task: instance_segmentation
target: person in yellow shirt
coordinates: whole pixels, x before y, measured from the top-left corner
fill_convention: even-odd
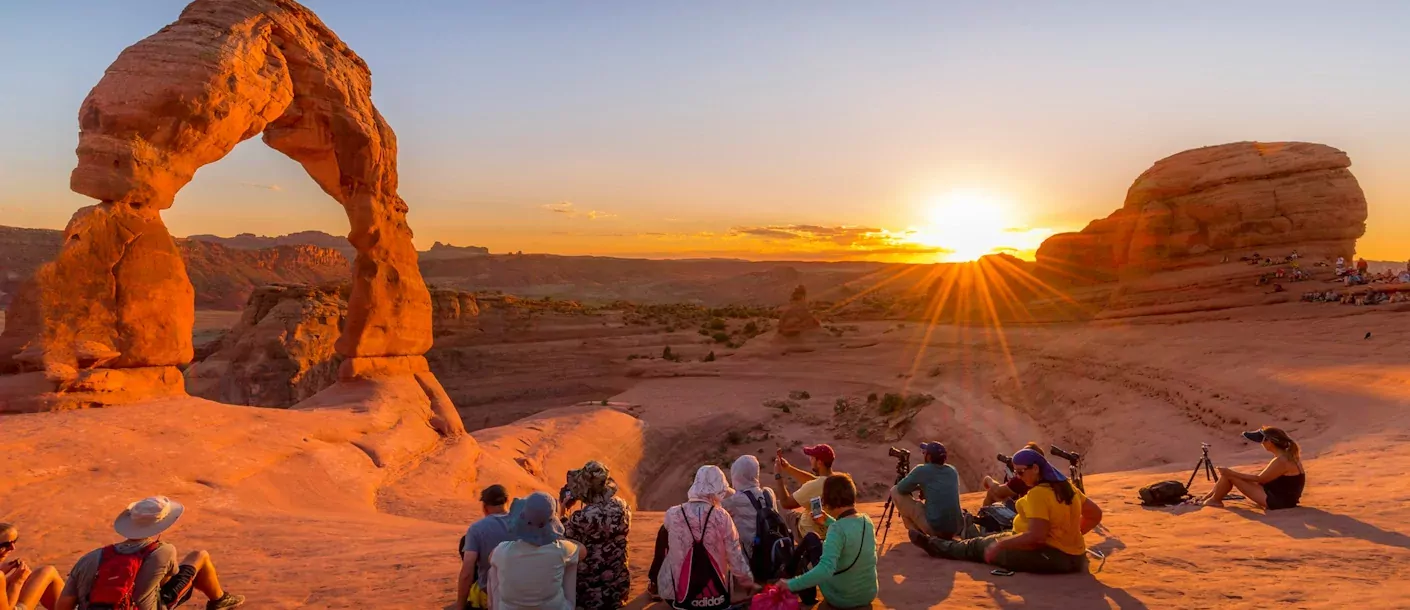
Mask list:
[[[1102,510],[1080,491],[1039,452],[1026,448],[1013,454],[1014,474],[1032,488],[1017,503],[1013,531],[960,541],[936,538],[917,531],[909,531],[911,541],[934,557],[986,563],[1017,572],[1048,573],[1070,573],[1084,571],[1087,565],[1084,535],[1101,523]]]

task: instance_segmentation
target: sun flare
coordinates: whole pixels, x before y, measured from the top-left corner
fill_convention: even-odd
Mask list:
[[[1021,251],[1025,249],[1024,234],[1032,230],[1018,228],[1013,207],[1010,202],[1000,196],[980,190],[954,190],[939,196],[930,203],[926,209],[927,225],[914,230],[908,240],[921,245],[944,249],[939,258],[947,262],[959,262],[974,261],[987,254],[1003,251]]]

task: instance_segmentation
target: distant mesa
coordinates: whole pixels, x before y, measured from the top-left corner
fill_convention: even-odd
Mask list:
[[[436,241],[430,249],[419,253],[419,260],[442,260],[482,256],[489,255],[489,249],[485,247],[469,246],[454,246]]]
[[[315,246],[340,251],[350,262],[356,257],[356,248],[344,237],[332,235],[321,231],[304,231],[274,237],[243,233],[230,238],[207,234],[191,235],[185,239],[203,242],[215,243],[225,247],[246,250],[272,248],[282,246]],[[456,246],[435,241],[430,250],[418,253],[419,260],[442,260],[489,255],[489,249],[484,247],[470,246]]]
[[[276,245],[267,237],[227,245],[226,241],[234,238],[196,239],[192,237],[175,241],[194,289],[195,307],[201,309],[240,310],[257,286],[281,283],[319,284],[350,279],[351,263],[342,252],[322,246],[304,244],[294,240],[284,240],[286,245]],[[23,282],[33,276],[40,266],[56,257],[64,242],[64,233],[58,230],[0,227],[0,310],[8,307]],[[346,247],[350,247],[344,238],[336,238]],[[0,347],[0,359],[6,352]]]
[[[1218,264],[1228,255],[1236,258],[1258,251],[1281,255],[1296,250],[1304,257],[1320,259],[1354,255],[1356,240],[1366,232],[1367,203],[1344,152],[1325,145],[1296,142],[1240,142],[1185,151],[1160,160],[1134,180],[1122,207],[1106,218],[1093,221],[1080,232],[1055,235],[1044,242],[1036,253],[1037,263],[1058,279],[1070,284],[1097,283],[1158,272]]]
[[[300,246],[305,245],[331,249],[342,253],[350,263],[355,257],[357,252],[346,237],[332,235],[321,231],[304,231],[273,237],[244,233],[229,238],[206,234],[192,235],[185,238],[195,241],[215,243],[225,247],[244,250],[266,249],[281,246]]]

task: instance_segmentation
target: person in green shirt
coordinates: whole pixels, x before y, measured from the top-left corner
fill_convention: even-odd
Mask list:
[[[841,609],[870,607],[878,592],[878,587],[875,525],[870,517],[855,510],[856,489],[851,478],[846,473],[827,476],[823,484],[822,499],[828,530],[819,561],[812,569],[799,576],[784,580],[783,585],[798,594],[817,586],[829,607]]]
[[[964,518],[960,503],[959,476],[955,467],[946,463],[947,451],[943,444],[936,442],[927,442],[920,445],[925,462],[911,470],[890,492],[895,508],[908,530],[918,530],[928,535],[951,540],[961,533],[964,525]],[[922,492],[924,500],[917,500],[911,495],[918,490]]]

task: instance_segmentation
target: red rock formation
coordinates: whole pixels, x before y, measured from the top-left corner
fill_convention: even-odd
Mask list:
[[[781,313],[777,333],[783,337],[797,337],[806,333],[820,329],[821,325],[808,308],[806,287],[799,285],[793,292],[790,302]]]
[[[187,389],[193,395],[230,404],[276,407],[287,407],[311,397],[334,383],[342,358],[333,349],[348,307],[335,286],[326,288],[297,285],[275,285],[258,288],[251,296],[241,319],[221,340],[217,351],[186,371]]]
[[[272,407],[289,407],[305,400],[338,382],[344,359],[334,348],[346,317],[348,285],[333,284],[320,286],[282,284],[259,287],[251,296],[239,322],[220,339],[211,353],[186,371],[187,387],[190,394],[225,403]],[[447,334],[473,325],[479,310],[473,294],[441,289],[432,289],[436,335]],[[345,370],[351,376],[402,374],[413,376],[426,371],[424,358],[361,359]]]
[[[71,176],[71,189],[102,202],[75,214],[58,258],[39,272],[41,312],[44,318],[46,363],[69,365],[75,341],[92,338],[120,351],[115,367],[141,367],[183,364],[191,359],[192,297],[185,270],[159,215],[200,167],[225,157],[238,143],[263,132],[266,144],[300,162],[317,184],[345,208],[351,224],[348,238],[357,251],[349,311],[336,350],[350,359],[420,357],[432,344],[431,306],[406,220],[407,205],[397,193],[396,136],[370,101],[371,76],[367,65],[310,11],[292,0],[196,0],[171,24],[122,52],[80,107],[78,164]],[[382,370],[376,363],[348,370]],[[458,416],[448,430],[460,429]]]
[[[474,323],[476,318],[480,315],[480,310],[475,294],[448,289],[432,288],[431,292],[434,330],[437,335],[450,332]]]
[[[1039,266],[1053,275],[1090,282],[1219,263],[1226,255],[1236,258],[1256,251],[1281,257],[1296,249],[1304,257],[1352,256],[1356,240],[1364,233],[1367,210],[1364,196],[1351,170],[1347,154],[1321,144],[1240,142],[1185,151],[1157,162],[1133,182],[1123,206],[1107,218],[1093,221],[1082,232],[1056,235],[1044,242],[1036,254]]]

